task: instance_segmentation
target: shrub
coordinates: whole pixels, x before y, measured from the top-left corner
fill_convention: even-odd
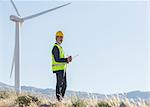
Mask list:
[[[30,106],[32,102],[33,103],[37,105],[39,105],[41,102],[37,97],[29,95],[22,95],[24,96],[20,96],[16,99],[16,103],[20,106],[18,107],[23,107]]]
[[[32,101],[31,97],[27,96],[20,96],[16,99],[16,103],[20,106],[18,107],[25,107],[30,105]]]
[[[108,103],[104,102],[99,102],[96,107],[111,107]]]
[[[34,96],[28,95],[31,99],[33,103],[37,104],[38,105],[42,102],[38,99],[39,98]]]
[[[9,94],[5,91],[0,91],[0,99],[5,99],[9,98]]]
[[[86,105],[83,100],[78,100],[74,102],[72,102],[72,107],[86,107]]]

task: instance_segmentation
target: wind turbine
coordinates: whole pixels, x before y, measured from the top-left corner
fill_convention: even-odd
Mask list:
[[[17,14],[17,16],[13,15],[10,15],[10,20],[14,22],[15,22],[16,26],[15,31],[15,45],[13,58],[12,62],[12,66],[11,70],[10,77],[12,76],[13,68],[15,72],[15,87],[16,93],[20,94],[19,93],[21,92],[20,79],[20,47],[19,43],[20,45],[19,41],[20,42],[19,40],[20,36],[21,26],[23,22],[29,19],[35,18],[36,17],[47,13],[55,10],[68,5],[72,3],[66,3],[68,4],[61,5],[57,7],[43,11],[33,15],[25,17],[22,18],[21,15],[20,15],[18,10],[13,1],[14,0],[10,0],[12,5],[13,5],[14,8]]]

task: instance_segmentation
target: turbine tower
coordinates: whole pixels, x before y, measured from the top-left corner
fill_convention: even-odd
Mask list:
[[[13,5],[14,8],[17,14],[17,16],[13,15],[10,15],[10,20],[14,22],[15,22],[16,26],[15,31],[15,44],[14,53],[13,57],[11,70],[10,77],[12,76],[13,68],[15,72],[15,87],[16,93],[20,94],[19,93],[21,92],[20,77],[20,39],[19,41],[20,37],[21,26],[23,22],[29,19],[35,18],[36,17],[47,13],[55,10],[68,5],[72,3],[68,3],[54,8],[46,10],[30,16],[24,17],[22,19],[21,15],[20,15],[18,10],[13,1],[14,0],[10,0],[12,5]]]

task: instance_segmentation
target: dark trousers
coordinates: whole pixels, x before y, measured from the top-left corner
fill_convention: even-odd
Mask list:
[[[57,72],[56,73],[56,77],[57,81],[56,86],[56,96],[58,100],[58,101],[62,101],[60,100],[64,97],[67,85],[66,74],[67,73],[63,71],[65,70],[61,70]]]

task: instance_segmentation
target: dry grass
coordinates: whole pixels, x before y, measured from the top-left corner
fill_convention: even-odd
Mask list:
[[[58,103],[55,99],[49,99],[42,97],[36,97],[32,95],[26,94],[28,93],[23,93],[19,95],[17,95],[13,92],[0,92],[0,107],[119,107],[122,103],[122,107],[150,107],[150,102],[143,100],[139,98],[139,100],[138,101],[134,101],[133,99],[130,100],[126,98],[122,100],[117,97],[108,98],[104,100],[99,100],[93,97],[88,99],[80,99],[75,96],[71,98],[66,100],[62,103]],[[18,101],[22,101],[23,105],[21,106],[19,106],[19,102],[18,104],[17,100],[20,96],[21,100]],[[29,106],[25,105],[26,99],[28,101],[29,99],[28,105]],[[26,98],[25,100],[26,96],[28,96],[27,99]],[[23,98],[25,99],[22,100],[22,98]]]

